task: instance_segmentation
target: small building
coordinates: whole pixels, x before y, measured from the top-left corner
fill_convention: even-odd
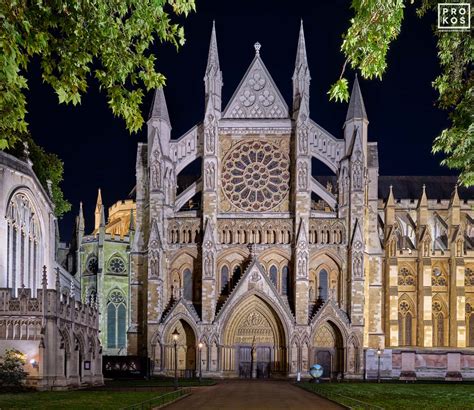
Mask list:
[[[84,385],[97,385],[103,383],[101,364],[102,360],[102,350],[98,337],[99,316],[96,306],[79,303],[79,281],[56,261],[58,238],[57,221],[51,196],[44,188],[33,171],[26,149],[24,159],[17,158],[4,152],[0,152],[0,339],[0,357],[8,349],[15,348],[25,355],[26,362],[25,369],[28,373],[27,384],[43,390],[72,388]]]

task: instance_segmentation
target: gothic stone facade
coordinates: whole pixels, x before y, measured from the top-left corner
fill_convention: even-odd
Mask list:
[[[135,203],[132,199],[118,201],[108,209],[108,222],[105,218],[105,209],[102,199],[101,191],[99,190],[95,213],[94,231],[89,235],[84,235],[85,223],[81,205],[76,225],[75,243],[71,248],[72,253],[76,253],[77,261],[76,276],[80,278],[81,286],[81,300],[85,303],[97,303],[100,313],[99,327],[100,331],[100,339],[104,355],[127,355],[127,339],[129,296],[129,278],[130,266],[129,262],[130,246],[130,240],[133,240]]]
[[[74,289],[79,289],[79,283],[57,261],[57,221],[54,215],[54,207],[49,194],[45,191],[34,173],[26,151],[24,161],[0,151],[0,249],[0,357],[8,349],[14,348],[20,351],[26,359],[27,383],[40,389],[53,389],[102,384],[102,359],[98,325],[99,315],[96,307],[79,303]],[[48,283],[55,287],[48,289]]]
[[[453,180],[450,200],[430,201],[421,183],[417,188],[418,202],[395,198],[392,189],[380,196],[377,144],[368,141],[368,121],[357,78],[354,84],[342,138],[335,138],[309,117],[310,79],[303,31],[301,27],[293,80],[293,103],[290,111],[263,62],[258,42],[255,57],[226,108],[221,110],[222,80],[215,32],[213,28],[205,77],[205,119],[178,139],[170,139],[171,125],[162,89],[156,91],[148,124],[148,142],[138,146],[136,173],[137,228],[131,251],[129,354],[147,355],[153,360],[155,373],[170,374],[174,368],[173,331],[178,330],[177,361],[179,370],[187,374],[201,367],[205,374],[226,377],[284,377],[306,372],[315,361],[323,365],[326,376],[339,374],[358,379],[374,362],[365,363],[364,350],[384,348],[383,371],[404,367],[430,366],[430,353],[442,354],[432,347],[444,348],[444,370],[455,368],[468,378],[474,366],[472,352],[463,348],[473,344],[474,262],[472,196],[468,202],[460,200]],[[178,186],[181,171],[198,158],[202,162],[201,176],[183,190]],[[332,178],[317,178],[312,171],[312,159],[321,160],[336,176]],[[407,345],[418,360],[399,359]],[[457,355],[454,361],[445,355],[451,348]],[[190,199],[199,204],[198,209],[188,206]]]

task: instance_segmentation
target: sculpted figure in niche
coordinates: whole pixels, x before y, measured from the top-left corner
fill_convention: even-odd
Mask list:
[[[304,154],[307,154],[308,142],[308,132],[305,126],[299,132],[299,142],[300,152]]]
[[[300,163],[298,169],[298,182],[301,189],[307,189],[307,164],[305,163]]]
[[[211,253],[210,252],[206,252],[204,264],[205,265],[204,267],[205,275],[208,277],[212,276],[212,271],[213,257]]]
[[[215,150],[215,126],[214,117],[211,113],[208,116],[208,124],[207,124],[205,133],[206,147],[207,151],[212,154]]]
[[[206,185],[207,189],[209,189],[213,190],[215,187],[214,183],[215,179],[214,177],[215,173],[215,165],[212,161],[211,163],[208,163],[206,167]]]
[[[154,254],[153,254],[150,261],[150,275],[153,277],[157,277],[159,274],[159,262],[158,255]]]
[[[356,162],[354,165],[353,172],[354,189],[358,189],[362,188],[362,171],[360,162]]]
[[[354,260],[353,265],[354,276],[359,277],[361,277],[361,261],[360,256],[355,256]]]
[[[160,186],[161,177],[160,166],[158,163],[155,163],[152,167],[152,174],[151,178],[152,182],[152,188],[153,190],[157,190]]]

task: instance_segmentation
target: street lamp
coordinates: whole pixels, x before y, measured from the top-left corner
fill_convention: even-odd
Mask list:
[[[379,347],[377,351],[378,361],[378,365],[377,378],[377,382],[380,383],[380,366],[381,356],[382,352],[380,348]]]
[[[172,334],[173,339],[174,343],[174,368],[175,372],[174,379],[174,386],[176,390],[178,388],[178,384],[177,365],[177,343],[179,335],[179,333],[177,330],[177,328],[175,328],[175,330]]]
[[[201,383],[202,379],[202,363],[201,356],[203,344],[202,342],[199,342],[198,346],[199,348],[199,383]]]

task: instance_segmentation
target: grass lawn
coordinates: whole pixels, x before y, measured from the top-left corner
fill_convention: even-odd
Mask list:
[[[0,394],[0,409],[50,409],[65,409],[69,410],[84,409],[119,409],[125,407],[160,396],[160,392],[117,391],[83,391],[39,392],[33,392],[9,394]]]
[[[322,383],[318,384],[305,382],[300,386],[354,409],[382,408],[387,409],[474,409],[474,384],[442,384],[417,382],[408,384],[396,383]]]

